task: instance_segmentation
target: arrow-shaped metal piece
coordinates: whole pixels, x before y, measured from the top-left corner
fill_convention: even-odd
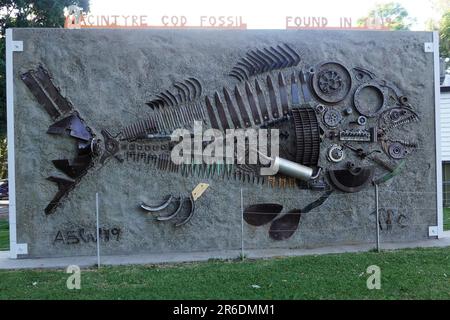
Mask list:
[[[216,108],[218,112],[219,117],[223,130],[226,130],[230,128],[226,116],[224,109],[224,107],[217,92],[215,92],[214,95],[215,102]]]
[[[243,100],[240,92],[237,86],[235,86],[234,94],[240,111],[241,116],[244,122],[245,127],[250,127],[251,125],[250,119],[248,114]]]
[[[211,127],[215,129],[219,129],[219,126],[216,117],[214,113],[213,108],[209,99],[210,98],[206,96],[205,98],[206,108],[211,125]]]
[[[304,70],[301,70],[299,74],[300,78],[301,88],[304,100],[305,103],[309,103],[311,100],[311,94],[308,85],[308,81],[307,74],[302,71]]]
[[[270,104],[273,118],[279,118],[279,113],[278,109],[277,100],[275,92],[273,83],[271,78],[269,74],[267,77],[267,82],[269,93]]]
[[[298,107],[300,106],[299,87],[298,89],[297,78],[295,72],[293,72],[291,78],[291,88],[292,106],[294,107]]]
[[[256,103],[255,99],[253,95],[252,91],[248,82],[245,82],[245,87],[246,93],[248,100],[250,108],[255,125],[259,125],[261,124],[261,120]]]
[[[279,71],[278,80],[279,90],[280,94],[280,98],[283,116],[287,116],[289,112],[289,108],[288,97],[285,80],[283,74],[280,72]]]
[[[260,109],[263,119],[264,123],[265,122],[269,121],[269,116],[265,99],[264,94],[257,79],[255,79],[255,86],[258,100]]]
[[[224,86],[223,91],[224,95],[226,104],[232,121],[235,128],[242,128],[236,109],[234,105],[230,94],[226,88]]]

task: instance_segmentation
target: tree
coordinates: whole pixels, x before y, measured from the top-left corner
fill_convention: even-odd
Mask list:
[[[4,138],[6,131],[6,95],[5,62],[5,29],[13,27],[63,27],[65,18],[64,15],[64,9],[71,5],[76,5],[80,7],[86,12],[89,8],[89,0],[0,0],[0,25],[1,29],[0,34],[0,139]]]
[[[433,18],[428,19],[426,29],[432,31],[439,31],[440,41],[440,56],[444,58],[450,58],[450,0],[429,0],[433,11]]]
[[[450,10],[448,10],[442,17],[440,23],[439,23],[440,45],[440,53],[441,57],[446,58],[450,58]]]
[[[409,17],[407,10],[398,3],[394,2],[387,3],[374,5],[376,6],[373,9],[369,11],[368,16],[358,19],[357,24],[362,27],[365,26],[379,26],[393,30],[409,30],[414,20]]]

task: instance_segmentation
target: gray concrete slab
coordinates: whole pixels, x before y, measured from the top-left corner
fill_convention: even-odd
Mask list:
[[[206,261],[212,259],[237,259],[241,257],[242,250],[223,250],[223,251],[183,253],[148,254],[103,256],[101,259],[101,265],[122,265],[145,264],[177,263],[199,261]],[[51,258],[17,259],[10,259],[8,252],[0,252],[0,269],[46,269],[65,268],[70,265],[77,265],[84,268],[96,266],[97,262],[97,257],[93,256],[86,256]],[[373,244],[358,245],[331,246],[307,249],[274,249],[244,250],[244,254],[247,259],[257,259],[279,257],[331,254],[363,252],[368,251],[374,248]],[[382,243],[382,250],[392,250],[408,248],[425,247],[450,247],[450,233],[448,236],[440,239],[433,239],[421,241],[400,243]]]

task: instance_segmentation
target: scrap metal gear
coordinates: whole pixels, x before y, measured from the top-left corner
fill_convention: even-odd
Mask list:
[[[326,126],[330,128],[336,128],[341,122],[343,118],[340,112],[340,111],[333,109],[329,109],[323,113],[323,121]]]
[[[300,108],[293,108],[292,111],[294,122],[296,137],[296,162],[300,163],[307,166],[316,166],[318,162],[320,150],[320,131],[318,121],[314,109],[310,107],[302,107]]]
[[[366,167],[362,168],[358,167],[356,168],[347,169],[341,170],[329,170],[329,177],[334,186],[341,191],[350,193],[357,192],[363,189],[372,179],[374,172],[373,167]]]
[[[337,62],[325,62],[318,67],[312,78],[312,87],[318,98],[328,103],[336,103],[341,101],[349,94],[352,83],[352,78],[350,73],[345,66]]]
[[[326,70],[321,73],[318,78],[318,83],[320,90],[324,93],[330,93],[334,91],[337,91],[341,89],[343,84],[342,79],[336,71],[330,70]]]
[[[334,144],[328,149],[327,158],[328,160],[335,163],[339,162],[343,160],[345,156],[342,146],[335,144]]]
[[[373,81],[371,82],[363,83],[355,91],[353,99],[354,105],[357,111],[362,115],[370,118],[378,116],[386,107],[389,100],[386,88],[380,85],[377,82]]]
[[[401,159],[405,158],[408,152],[407,151],[405,147],[401,144],[397,142],[395,142],[391,144],[390,145],[388,148],[389,155],[394,159]]]

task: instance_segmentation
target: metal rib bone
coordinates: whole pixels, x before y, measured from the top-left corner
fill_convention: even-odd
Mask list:
[[[206,96],[205,99],[206,108],[211,125],[211,127],[215,129],[219,129],[219,126],[215,115],[213,110],[212,105],[209,99],[210,98]]]
[[[187,217],[183,220],[180,222],[175,224],[175,227],[179,227],[189,222],[193,216],[193,215],[195,211],[195,203],[192,197],[193,196],[189,196],[186,200],[188,200],[188,202],[190,206],[190,210]],[[187,201],[183,201],[183,203],[185,202]]]
[[[197,89],[196,92],[195,98],[197,98],[201,97],[202,93],[202,87],[200,81],[195,78],[192,77],[187,80],[191,80],[197,87],[195,88]]]
[[[269,116],[267,108],[267,106],[264,95],[257,79],[255,79],[255,86],[259,105],[263,119],[264,122],[269,121]]]
[[[176,96],[172,94],[169,90],[167,90],[165,91],[168,96],[172,99],[173,102],[174,100],[174,105],[178,105],[181,101],[179,102],[176,97]]]
[[[279,113],[278,109],[277,100],[275,92],[273,83],[271,78],[269,74],[266,78],[269,92],[270,103],[272,114],[272,115],[274,119],[279,118]]]
[[[249,76],[248,77],[247,71],[240,67],[234,66],[236,67],[234,67],[232,72],[234,71],[238,73],[239,73],[239,74],[243,79],[248,80]]]
[[[300,63],[301,59],[300,55],[290,46],[285,43],[282,45],[278,45],[274,48],[273,46],[260,49],[256,48],[256,49],[247,51],[244,57],[241,58],[232,69],[229,75],[236,78],[240,81],[249,80],[250,77],[259,74],[284,68],[296,66]]]
[[[294,55],[295,58],[293,66],[294,64],[294,66],[298,65],[299,62],[300,64],[301,59],[300,55],[287,44],[285,42],[284,46]]]
[[[285,68],[287,67],[289,62],[284,55],[279,52],[278,50],[273,47],[270,47],[270,48],[274,54],[279,56],[281,61],[282,61],[282,64],[280,68]]]
[[[270,66],[271,71],[272,70],[276,69],[276,66],[277,64],[275,59],[269,55],[268,55],[260,50],[258,49],[255,51],[268,62]]]
[[[244,81],[244,78],[236,71],[232,70],[229,74],[229,76],[236,78],[239,81]]]
[[[248,114],[243,100],[240,92],[237,86],[235,86],[234,94],[235,94],[236,101],[238,105],[242,119],[243,119],[245,127],[250,127],[251,125],[250,119]]]
[[[266,62],[265,60],[260,57],[255,53],[253,51],[249,51],[247,54],[248,57],[252,57],[253,59],[257,61],[261,68],[260,67],[261,72],[266,72],[269,70],[269,66]]]
[[[234,128],[242,128],[236,109],[231,98],[230,94],[226,88],[224,86],[223,91],[224,95],[226,104],[232,121],[234,126]]]
[[[141,208],[147,211],[152,212],[156,212],[164,209],[170,204],[173,199],[173,197],[171,194],[168,199],[164,202],[161,204],[157,206],[151,206],[143,202],[141,204]]]
[[[288,97],[287,92],[285,81],[282,73],[280,71],[278,77],[278,82],[279,88],[280,98],[283,116],[287,116],[289,111]]]
[[[270,55],[275,62],[275,69],[278,69],[282,67],[283,63],[283,61],[276,55],[272,52],[266,48],[263,48],[264,51],[269,57]]]
[[[288,67],[293,66],[295,62],[295,60],[285,49],[278,45],[277,48],[278,48],[280,52],[281,51],[284,56],[286,56],[289,62],[287,66]]]
[[[248,82],[245,82],[245,88],[247,97],[252,115],[255,125],[257,125],[261,124],[261,120],[253,93]]]
[[[256,58],[261,62],[264,67],[263,71],[266,72],[270,70],[271,70],[271,63],[268,61],[262,56],[256,52],[254,51],[250,51],[253,55]]]
[[[162,93],[154,95],[158,98],[158,99],[163,101],[163,103],[162,107],[169,106],[173,105],[172,104],[172,103],[169,98],[162,94]]]
[[[223,130],[226,130],[230,128],[228,123],[224,109],[224,107],[217,92],[215,92],[214,95],[215,102],[216,108],[218,112],[219,117]]]
[[[177,216],[180,211],[181,211],[183,200],[182,196],[180,195],[177,200],[178,201],[178,205],[174,212],[168,215],[162,216],[158,216],[156,219],[159,221],[167,221],[172,219]]]

